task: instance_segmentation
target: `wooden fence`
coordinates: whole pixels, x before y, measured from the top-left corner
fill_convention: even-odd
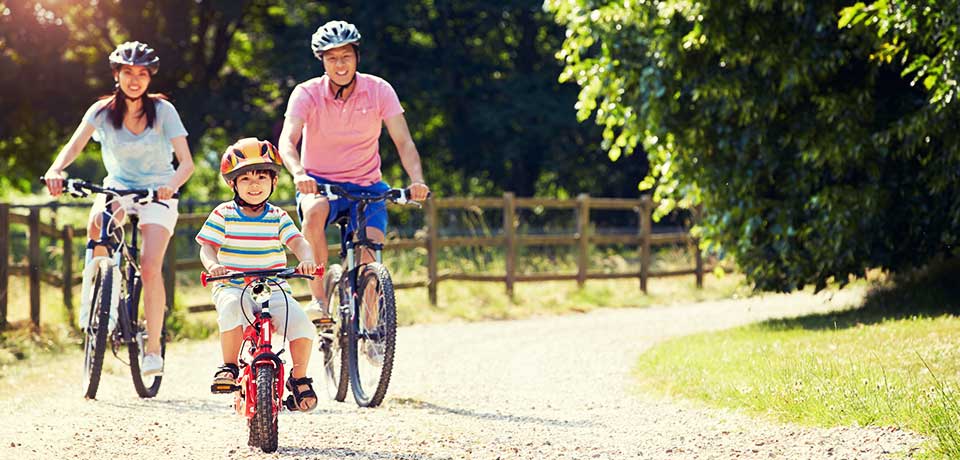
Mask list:
[[[425,248],[427,256],[427,280],[395,284],[396,289],[426,287],[431,305],[437,305],[437,289],[440,282],[454,280],[504,283],[507,296],[513,297],[515,284],[519,282],[565,280],[576,281],[581,287],[589,279],[637,278],[640,288],[645,294],[649,278],[695,274],[697,287],[703,287],[704,264],[696,240],[686,232],[653,233],[651,218],[654,203],[647,197],[638,199],[594,198],[584,194],[573,200],[515,197],[513,193],[505,193],[502,198],[445,198],[428,200],[425,204],[426,237],[421,239],[402,239],[389,241],[386,250],[408,250],[414,248]],[[40,324],[40,281],[63,289],[63,297],[70,317],[73,322],[73,287],[82,281],[73,268],[74,238],[85,238],[86,229],[40,222],[40,211],[59,204],[22,206],[0,203],[0,326],[7,326],[9,275],[29,275],[30,321],[35,328]],[[439,273],[437,256],[444,247],[503,247],[505,254],[505,274]],[[497,236],[440,236],[438,215],[440,210],[470,208],[502,210],[502,228]],[[518,273],[517,257],[520,246],[576,246],[577,269],[575,273]],[[567,209],[575,211],[576,231],[571,234],[549,235],[518,235],[518,209]],[[590,244],[615,244],[636,245],[640,262],[639,272],[603,273],[591,271],[588,257]],[[617,235],[591,234],[591,211],[618,210],[638,213],[638,227],[635,234]],[[694,255],[694,266],[687,269],[652,272],[652,246],[684,243]],[[175,295],[175,271],[202,269],[196,251],[191,251],[188,259],[177,255],[176,244],[171,244],[166,255],[165,276],[168,304],[172,306]],[[10,264],[10,224],[26,224],[29,238],[27,264]],[[50,238],[62,247],[64,264],[63,273],[54,273],[41,265],[41,236]],[[200,225],[207,218],[206,214],[181,214],[177,225]],[[213,305],[195,305],[187,308],[192,312],[212,310]],[[340,246],[330,245],[331,254],[336,254]]]

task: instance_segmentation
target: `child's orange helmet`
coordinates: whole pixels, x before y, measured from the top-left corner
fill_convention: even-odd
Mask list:
[[[251,137],[242,139],[227,148],[222,156],[220,170],[222,177],[229,184],[238,176],[248,171],[257,170],[269,170],[279,173],[282,168],[282,160],[277,149],[271,142]]]

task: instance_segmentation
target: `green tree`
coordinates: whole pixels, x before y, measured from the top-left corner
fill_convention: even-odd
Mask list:
[[[593,114],[604,129],[604,147],[614,154],[643,145],[648,153],[651,172],[641,185],[654,189],[663,213],[677,205],[703,204],[706,212],[701,228],[706,246],[729,251],[758,289],[790,291],[811,283],[821,289],[832,278],[842,283],[868,267],[881,266],[896,271],[923,264],[935,257],[956,255],[960,228],[960,156],[957,149],[957,108],[931,109],[922,90],[899,76],[904,69],[895,64],[879,65],[869,58],[880,44],[875,34],[837,27],[844,2],[749,0],[595,2],[584,0],[548,0],[545,5],[567,29],[567,38],[559,56],[567,65],[561,79],[577,82],[581,88],[578,105],[581,120]]]
[[[883,63],[898,61],[905,66],[901,75],[910,78],[910,85],[921,83],[930,93],[930,104],[937,106],[950,105],[957,97],[957,83],[960,76],[960,53],[960,37],[957,32],[960,21],[960,3],[954,0],[931,2],[920,2],[900,0],[879,0],[868,4],[859,2],[842,10],[839,24],[840,28],[862,26],[874,31],[879,39],[879,45],[872,57]]]
[[[601,156],[599,127],[580,124],[569,108],[578,100],[576,84],[556,82],[563,65],[553,58],[563,39],[564,30],[533,0],[514,0],[495,4],[475,0],[452,2],[345,2],[300,2],[289,0],[147,0],[83,2],[0,0],[0,167],[12,172],[1,179],[22,190],[38,187],[34,178],[42,173],[76,127],[85,109],[99,96],[111,92],[113,84],[105,58],[117,43],[130,38],[146,42],[157,48],[162,64],[150,90],[168,93],[185,123],[198,171],[186,187],[187,197],[204,199],[224,196],[217,177],[218,158],[225,146],[239,137],[254,136],[276,140],[289,94],[296,84],[324,72],[309,48],[310,35],[330,18],[356,22],[363,34],[360,70],[386,77],[399,93],[413,134],[424,160],[427,178],[440,194],[495,194],[511,189],[519,194],[636,196],[635,177],[646,173],[646,156],[623,158],[612,164]],[[406,180],[390,140],[383,136],[385,174],[393,183]],[[103,174],[93,142],[71,173],[79,175]],[[282,182],[281,197],[289,197],[289,182]]]

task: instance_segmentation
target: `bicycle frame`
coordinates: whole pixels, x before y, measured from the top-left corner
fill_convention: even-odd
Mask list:
[[[112,259],[115,266],[126,268],[123,278],[125,285],[125,294],[119,297],[118,313],[121,317],[113,333],[115,337],[119,335],[119,343],[128,344],[137,339],[131,327],[137,317],[142,284],[140,277],[138,235],[139,237],[139,219],[137,215],[130,215],[131,230],[129,243],[119,238],[111,238],[111,233],[115,230],[113,215],[109,209],[111,204],[108,200],[107,207],[101,214],[100,239],[87,241],[87,250],[94,251],[97,246],[106,248],[108,258]],[[143,344],[139,344],[142,350]]]
[[[383,264],[382,243],[372,241],[367,233],[369,204],[384,202],[420,204],[407,199],[407,189],[390,189],[382,193],[351,193],[336,184],[319,184],[319,195],[325,195],[328,200],[346,199],[356,206],[357,224],[355,229],[350,230],[351,224],[345,210],[332,218],[340,230],[340,256],[343,267],[335,294],[325,285],[325,292],[339,296],[338,311],[327,312],[337,318],[334,326],[320,331],[324,341],[320,348],[324,353],[328,389],[335,389],[330,394],[333,399],[341,402],[345,396],[347,382],[344,374],[349,373],[349,385],[353,390],[354,398],[361,407],[375,407],[381,403],[386,392],[393,363],[396,337],[396,305],[389,271]],[[333,360],[337,352],[341,355],[339,364]],[[329,341],[338,344],[339,350],[330,346]],[[373,252],[372,257],[366,257],[368,250]],[[318,329],[324,328],[323,324],[318,324]]]
[[[274,379],[275,395],[271,404],[275,416],[283,405],[283,390],[284,364],[280,357],[284,350],[274,353],[272,345],[272,335],[274,331],[270,306],[272,291],[271,284],[282,290],[277,282],[268,278],[273,275],[282,278],[302,277],[312,279],[312,276],[296,274],[291,268],[282,270],[268,270],[229,274],[220,276],[209,276],[205,273],[201,273],[201,284],[205,287],[209,281],[222,280],[243,277],[247,282],[240,296],[241,308],[243,299],[249,289],[254,302],[259,306],[261,310],[253,312],[253,317],[244,328],[241,349],[246,346],[251,359],[249,364],[242,359],[237,360],[241,371],[235,398],[235,411],[251,420],[256,412],[257,384],[256,380],[257,370],[265,365],[275,368]]]
[[[266,291],[266,299],[260,302],[260,312],[254,312],[254,320],[243,329],[243,344],[249,344],[248,353],[253,357],[249,364],[239,359],[240,366],[243,370],[240,381],[241,391],[237,392],[235,406],[237,413],[251,419],[255,412],[257,391],[256,372],[259,367],[266,365],[276,368],[274,385],[276,389],[276,396],[272,404],[274,414],[279,412],[284,390],[283,381],[284,367],[278,353],[274,353],[272,349],[272,341],[273,326],[269,303],[270,297],[270,288],[267,281],[260,279],[248,284],[244,289],[253,288],[255,300],[259,289]]]

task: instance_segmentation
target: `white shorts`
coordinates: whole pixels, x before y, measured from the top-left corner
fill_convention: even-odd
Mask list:
[[[166,206],[159,203],[148,203],[144,205],[134,204],[131,208],[127,209],[127,214],[135,214],[139,216],[139,225],[152,224],[156,224],[162,226],[172,235],[179,215],[177,207],[179,203],[177,199],[161,200]],[[107,196],[103,194],[98,194],[91,210],[91,216],[97,216],[105,209]],[[127,221],[125,216],[123,222]]]
[[[286,294],[283,290],[275,289],[272,294],[270,301],[271,314],[273,321],[275,334],[283,336],[285,326],[290,325],[286,332],[287,341],[303,338],[314,340],[316,336],[316,329],[301,308],[298,302],[291,296]],[[252,311],[255,304],[248,291],[243,300],[243,314],[240,309],[240,296],[243,290],[239,287],[229,286],[224,286],[214,289],[213,299],[218,315],[218,325],[221,332],[232,330],[240,326],[246,326],[253,318]],[[287,300],[289,304],[289,322],[285,307]]]

